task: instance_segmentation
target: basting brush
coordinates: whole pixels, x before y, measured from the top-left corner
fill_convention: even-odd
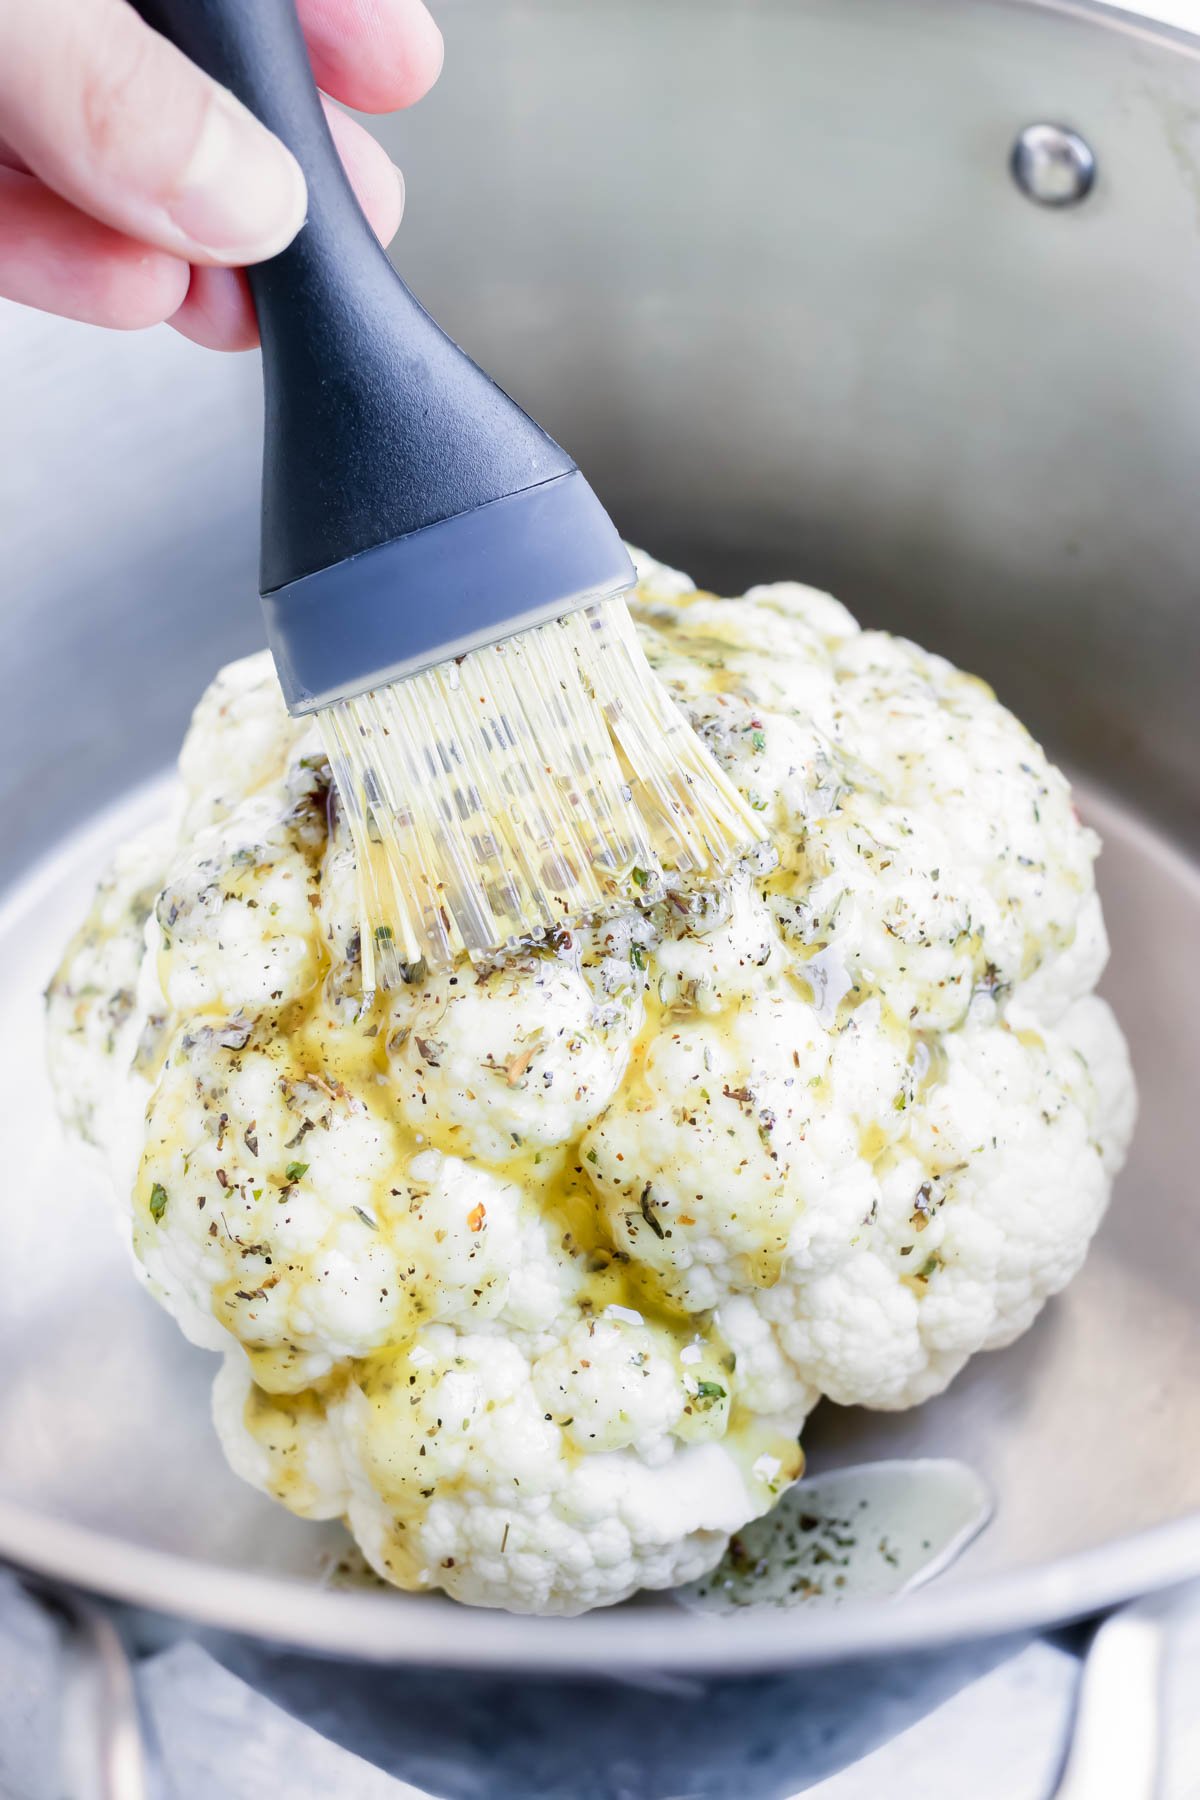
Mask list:
[[[761,827],[649,669],[624,601],[635,572],[614,525],[571,458],[438,328],[397,275],[357,204],[328,131],[292,0],[136,0],[145,19],[248,105],[296,154],[308,182],[308,220],[286,251],[248,271],[262,339],[265,411],[260,589],[268,636],[289,712],[316,714],[354,839],[361,901],[364,987],[391,986],[420,966],[445,966],[464,951],[475,958],[668,887],[727,875],[762,838]]]

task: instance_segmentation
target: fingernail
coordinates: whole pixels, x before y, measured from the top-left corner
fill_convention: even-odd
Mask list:
[[[201,253],[222,263],[255,263],[276,254],[289,243],[305,220],[307,197],[304,175],[294,157],[233,95],[221,89],[210,104],[203,128],[184,177],[166,210],[194,253]]]

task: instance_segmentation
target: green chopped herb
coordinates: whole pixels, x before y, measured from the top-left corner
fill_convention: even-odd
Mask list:
[[[645,966],[645,957],[642,948],[638,945],[634,945],[631,950],[630,954],[632,964],[640,970],[644,970]]]
[[[149,1203],[149,1209],[151,1216],[157,1224],[164,1216],[167,1207],[168,1199],[167,1191],[161,1183],[156,1182],[153,1186]]]
[[[751,732],[751,741],[752,749],[757,753],[761,753],[765,751],[766,745],[765,733],[760,729],[756,729]]]
[[[289,1183],[299,1181],[307,1171],[310,1165],[306,1162],[292,1161],[287,1166],[285,1172],[286,1179]]]
[[[636,886],[640,888],[645,888],[649,880],[649,875],[647,871],[641,867],[635,866],[631,871],[631,879]]]
[[[376,927],[374,933],[376,941],[380,943],[390,943],[393,939],[393,933],[392,928],[388,925],[384,924]]]
[[[589,1149],[586,1153],[586,1160],[594,1165],[598,1162],[597,1152],[593,1149]]]
[[[696,1392],[696,1398],[710,1406],[716,1402],[726,1398],[726,1390],[717,1382],[708,1379],[699,1381]]]

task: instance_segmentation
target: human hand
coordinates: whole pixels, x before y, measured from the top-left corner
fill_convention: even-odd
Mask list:
[[[0,0],[0,295],[43,310],[115,328],[140,328],[165,320],[199,344],[227,350],[257,343],[256,323],[242,267],[281,251],[302,224],[307,206],[303,175],[290,153],[242,105],[145,24],[125,0]],[[420,0],[296,0],[316,78],[324,93],[363,112],[389,111],[417,100],[436,80],[443,59],[441,33]],[[378,236],[387,243],[399,223],[403,202],[403,177],[367,132],[327,99],[328,120],[346,171]]]

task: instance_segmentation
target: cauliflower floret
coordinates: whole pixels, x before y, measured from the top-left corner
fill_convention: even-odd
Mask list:
[[[256,1385],[248,1361],[235,1346],[227,1349],[223,1366],[214,1381],[212,1397],[213,1421],[233,1470],[252,1486],[277,1494],[298,1515],[317,1520],[343,1517],[350,1506],[350,1492],[334,1425],[322,1395],[314,1388],[286,1395],[271,1394]]]
[[[246,797],[280,781],[297,744],[312,728],[289,717],[269,658],[259,655],[242,659],[221,670],[200,699],[179,757],[179,771],[186,798],[182,834],[185,839],[203,828],[220,822],[244,806]]]
[[[1011,1342],[1076,1270],[1105,1205],[1133,1125],[1134,1087],[1120,1030],[1094,989],[1108,948],[1091,874],[1097,841],[1075,818],[1066,782],[988,688],[914,645],[860,628],[829,595],[781,581],[723,601],[641,554],[635,612],[649,657],[700,735],[762,820],[779,862],[706,891],[656,895],[607,919],[380,994],[363,991],[353,843],[314,728],[288,719],[267,657],[225,669],[201,702],[181,757],[181,795],[171,819],[120,854],[48,994],[52,1061],[64,1119],[104,1153],[131,1218],[144,1279],[193,1340],[223,1353],[213,1417],[232,1466],[305,1518],[344,1518],[374,1570],[393,1584],[521,1610],[567,1613],[700,1576],[802,1470],[799,1430],[817,1399],[896,1409],[935,1395],[973,1353]]]
[[[1075,818],[1067,782],[985,684],[903,640],[857,629],[835,602],[788,582],[756,589],[734,608],[707,596],[644,605],[650,657],[709,747],[771,828],[780,852],[780,870],[765,883],[768,902],[797,960],[834,940],[849,976],[886,992],[891,1008],[919,1029],[949,1030],[964,1018],[976,990],[1008,991],[1040,970],[1042,990],[1062,1004],[1091,988],[1103,964],[1104,946],[1090,873],[1098,842]],[[1066,957],[1071,965],[1056,978],[1053,967]]]
[[[829,1070],[829,1036],[804,1000],[779,993],[719,1016],[684,1021],[650,1041],[633,1079],[585,1142],[585,1165],[598,1190],[614,1241],[647,1269],[660,1273],[667,1294],[692,1313],[718,1305],[723,1292],[772,1287],[788,1266],[812,1267],[841,1254],[874,1196],[870,1169],[858,1155],[859,1131],[854,1118],[835,1110],[820,1097]]]
[[[670,1435],[680,1423],[689,1394],[681,1368],[675,1366],[672,1343],[660,1344],[644,1323],[634,1323],[636,1313],[622,1319],[619,1308],[597,1320],[579,1321],[560,1345],[539,1360],[533,1371],[533,1387],[539,1403],[559,1422],[568,1442],[581,1452],[632,1449],[653,1465],[671,1454]]]
[[[592,993],[579,970],[545,957],[525,966],[502,966],[483,976],[452,974],[428,981],[410,1021],[392,1035],[396,1046],[393,1073],[398,1107],[413,1129],[448,1147],[501,1164],[526,1156],[530,1147],[569,1144],[608,1104],[619,1086],[641,1011],[632,995],[613,1017],[598,1019]]]
[[[370,1564],[383,1578],[413,1589],[438,1585],[462,1600],[493,1605],[499,1592],[516,1611],[569,1612],[622,1599],[637,1586],[672,1586],[706,1572],[719,1559],[732,1529],[763,1509],[773,1484],[746,1468],[723,1442],[677,1443],[665,1436],[664,1425],[687,1402],[685,1385],[660,1366],[646,1374],[638,1356],[658,1364],[659,1353],[641,1328],[613,1325],[604,1332],[597,1362],[621,1363],[620,1404],[610,1382],[598,1376],[584,1392],[565,1364],[579,1359],[567,1347],[532,1367],[514,1343],[491,1336],[461,1335],[444,1326],[426,1327],[408,1346],[325,1388],[318,1407],[262,1395],[236,1351],[218,1378],[213,1416],[235,1470],[309,1517],[328,1516],[326,1496],[335,1496]],[[561,1412],[569,1393],[603,1432],[585,1456],[571,1446]],[[795,1475],[801,1458],[792,1433],[777,1444],[783,1461],[775,1486]],[[653,1461],[632,1447],[619,1415],[660,1445]],[[755,1439],[766,1459],[774,1442],[768,1427]],[[585,1327],[576,1348],[596,1343]]]

